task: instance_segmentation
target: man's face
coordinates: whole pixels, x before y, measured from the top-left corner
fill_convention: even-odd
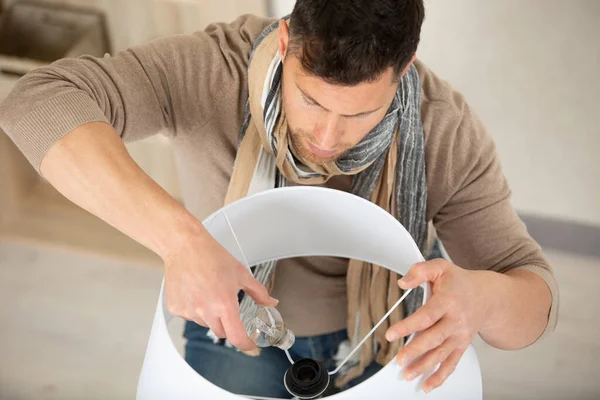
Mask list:
[[[290,54],[284,59],[282,80],[283,102],[288,123],[291,145],[295,154],[304,160],[322,165],[337,159],[363,139],[384,117],[394,97],[398,83],[391,67],[381,75],[377,81],[361,83],[352,87],[330,84],[319,78],[309,75],[304,71],[298,58]]]

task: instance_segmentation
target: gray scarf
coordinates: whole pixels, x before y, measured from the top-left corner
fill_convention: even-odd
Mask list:
[[[371,165],[353,177],[351,193],[370,201],[373,190],[376,185],[386,158],[387,150],[392,143],[392,138],[397,125],[400,124],[400,139],[398,143],[398,158],[395,188],[395,196],[398,220],[407,230],[419,248],[423,253],[427,236],[426,208],[427,196],[424,150],[424,142],[420,111],[420,99],[421,83],[416,69],[413,64],[401,79],[397,92],[384,118],[362,141],[335,163],[344,173],[368,164]],[[271,77],[270,89],[264,105],[264,115],[265,127],[276,158],[277,148],[276,138],[272,133],[282,104],[281,95],[282,61],[278,59]],[[255,276],[263,285],[269,282],[276,265],[276,260],[258,265],[254,269]],[[411,315],[422,301],[422,291],[419,289],[412,292],[404,301],[405,316]],[[312,177],[316,173],[304,168],[288,149],[287,158],[297,170],[298,176]],[[264,30],[257,39],[250,57],[250,65],[255,50],[265,37],[279,26],[278,20]],[[247,102],[244,121],[240,134],[240,143],[245,134],[251,119],[249,104]],[[240,308],[243,316],[253,304],[252,298],[244,296]],[[278,172],[272,187],[284,187],[287,180]]]
[[[277,50],[277,28],[280,22],[275,22],[264,31],[257,40],[250,58],[248,73],[249,94],[244,121],[240,133],[240,142],[225,202],[227,204],[260,191],[285,186],[288,178],[299,184],[324,183],[330,176],[342,174],[353,176],[351,191],[354,195],[373,201],[396,217],[408,231],[422,252],[427,237],[426,208],[427,201],[423,133],[420,117],[420,98],[421,84],[415,67],[411,66],[399,82],[396,94],[382,121],[358,144],[337,161],[321,165],[296,159],[289,148],[290,137],[282,103],[281,85],[283,65]],[[401,291],[395,283],[396,274],[388,271],[380,271],[380,267],[357,260],[350,260],[347,276],[348,300],[348,331],[355,343],[359,340],[358,335],[364,335],[385,313],[385,307],[391,299],[398,298]],[[376,331],[374,346],[365,343],[354,366],[347,364],[352,370],[341,372],[338,383],[359,375],[374,358],[381,363],[388,362],[402,343],[389,343]],[[385,323],[389,325],[414,312],[422,300],[422,292],[416,289],[405,301],[402,308],[396,309]],[[268,287],[273,282],[276,260],[255,266],[255,277]],[[240,305],[241,316],[244,321],[254,310],[255,305],[250,297],[244,295]]]

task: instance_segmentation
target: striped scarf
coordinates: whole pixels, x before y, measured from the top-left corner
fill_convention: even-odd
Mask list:
[[[351,193],[376,203],[396,217],[412,236],[422,252],[427,238],[426,205],[427,195],[424,154],[424,142],[420,114],[420,81],[415,67],[411,66],[401,79],[395,96],[384,118],[364,139],[339,159],[322,166],[297,159],[290,149],[287,123],[283,106],[281,84],[283,64],[278,49],[278,21],[268,27],[258,38],[250,58],[248,75],[249,95],[233,172],[226,197],[225,204],[264,190],[285,186],[287,180],[306,185],[322,184],[334,175],[353,175]],[[348,313],[348,335],[353,345],[361,339],[387,311],[403,293],[396,283],[399,276],[387,269],[358,260],[350,260],[347,275]],[[366,367],[374,360],[381,364],[389,363],[402,345],[398,342],[390,343],[383,337],[388,327],[415,311],[422,300],[422,292],[418,290],[413,292],[376,332],[374,341],[367,341],[338,377],[336,384],[340,386],[361,375]],[[272,286],[277,261],[270,261],[254,267],[255,277],[268,287]],[[242,317],[256,306],[250,296],[244,296],[239,307]]]

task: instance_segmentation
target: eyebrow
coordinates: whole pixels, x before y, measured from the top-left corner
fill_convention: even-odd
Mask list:
[[[330,111],[305,92],[299,87],[297,83],[296,84],[296,85],[298,89],[306,99],[312,102],[316,105],[327,111]],[[355,114],[348,115],[344,114],[342,114],[342,116],[347,117],[357,117],[373,113],[373,112],[377,111],[383,107],[381,106],[380,106],[375,109],[368,111],[362,112]]]

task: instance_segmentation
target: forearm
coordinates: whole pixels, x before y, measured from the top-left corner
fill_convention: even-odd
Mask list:
[[[528,346],[540,337],[547,325],[549,312],[552,300],[550,290],[542,278],[530,271],[519,269],[513,269],[504,274],[488,271],[474,272],[482,275],[481,283],[485,291],[484,295],[489,301],[488,318],[484,327],[479,333],[483,340],[494,347],[507,350],[515,350]]]
[[[95,215],[164,258],[168,249],[173,247],[189,233],[207,234],[201,223],[146,174],[129,155],[124,144],[112,127],[105,123],[87,123],[76,128],[50,149],[43,160],[40,169],[42,174],[60,193],[79,206]]]

